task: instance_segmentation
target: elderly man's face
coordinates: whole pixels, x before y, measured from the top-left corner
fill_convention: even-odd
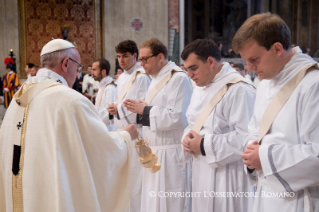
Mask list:
[[[78,73],[78,69],[79,65],[75,62],[69,59],[69,64],[67,72],[65,77],[67,82],[70,88],[71,87],[72,87],[76,79]],[[79,63],[81,63],[81,60],[79,52],[75,49],[74,48],[74,53],[69,55],[69,58],[71,58]]]

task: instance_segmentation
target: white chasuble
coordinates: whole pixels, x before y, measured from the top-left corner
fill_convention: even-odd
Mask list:
[[[116,86],[113,84],[109,84],[114,80],[110,76],[106,76],[108,77],[103,78],[99,84],[99,89],[97,94],[96,99],[95,105],[97,109],[102,120],[107,127],[109,131],[115,131],[114,118],[114,115],[110,120],[110,115],[107,109],[108,105],[114,102],[116,91]],[[100,101],[98,104],[98,99],[100,99]]]
[[[123,102],[127,99],[131,99],[137,101],[141,100],[144,101],[145,99],[146,93],[151,81],[149,77],[145,73],[144,69],[137,63],[128,70],[124,70],[124,73],[120,75],[117,81],[117,90],[115,100],[118,104],[117,108],[118,114],[114,116],[114,119],[117,131],[121,130],[129,124],[134,124],[141,135],[143,135],[142,130],[142,125],[136,123],[137,114],[129,111],[124,107]],[[141,203],[142,175],[143,167],[139,161],[138,155],[136,151],[135,144],[136,140],[132,144],[131,168],[132,186],[130,201],[130,212],[140,211]],[[122,100],[118,102],[119,97],[126,85],[135,76],[137,71],[142,73],[138,74],[134,82]]]
[[[93,104],[82,95],[68,87],[64,78],[48,69],[40,69],[38,75],[27,80],[27,84],[44,81],[49,78],[56,79],[63,84],[45,89],[32,99],[29,105],[24,146],[24,150],[22,182],[23,212],[55,212],[59,211],[96,212],[114,211],[119,212],[128,211],[130,184],[130,168],[131,138],[127,132],[109,133]],[[13,205],[12,198],[12,171],[13,149],[17,124],[15,120],[19,105],[13,101],[6,113],[0,132],[0,211],[12,212]]]
[[[318,104],[319,106],[319,70],[311,69],[300,82],[274,120],[268,132],[262,140],[262,143],[259,149],[259,155],[262,167],[262,171],[255,171],[251,174],[247,173],[252,184],[258,181],[257,192],[253,211],[257,212],[282,211],[302,212],[305,211],[319,211],[319,129],[318,125],[319,115]],[[284,85],[297,74],[305,68],[316,63],[312,58],[302,53],[299,47],[292,49],[296,52],[291,59],[277,75],[271,80],[262,80],[259,85],[257,92],[254,114],[249,125],[249,134],[246,140],[248,144],[258,139],[258,132],[262,117],[267,107]]]
[[[244,167],[241,156],[244,144],[244,140],[248,130],[248,124],[253,112],[255,97],[255,90],[253,86],[239,81],[238,83],[231,85],[222,99],[215,107],[205,121],[199,134],[204,137],[204,147],[206,156],[200,155],[193,156],[192,173],[192,192],[199,192],[200,196],[192,199],[192,211],[245,212],[251,209],[253,198],[246,198],[242,192],[249,192],[254,190],[248,184],[248,180],[244,172]],[[222,68],[210,84],[204,87],[196,87],[193,94],[190,105],[187,111],[187,118],[189,125],[184,132],[184,136],[192,129],[197,117],[207,104],[219,90],[231,80],[241,76],[225,61]],[[224,194],[220,193],[222,196],[215,196],[219,192],[229,192],[234,195],[238,194],[242,197],[223,196]],[[185,156],[191,156],[186,152],[184,152]]]
[[[154,97],[150,103],[151,108],[149,116],[150,122],[150,126],[143,126],[144,137],[151,149],[155,151],[158,157],[158,161],[161,165],[161,169],[155,173],[150,173],[148,169],[143,169],[142,208],[142,212],[160,212],[173,211],[175,212],[190,211],[190,197],[185,193],[191,191],[191,163],[182,161],[182,150],[180,142],[184,129],[187,125],[186,113],[192,94],[192,86],[186,73],[180,72],[176,72],[168,82]],[[160,71],[157,76],[154,76],[150,86],[148,92],[155,86],[173,70],[182,70],[172,62],[168,62]],[[175,192],[176,196],[164,197],[165,192]],[[154,197],[149,193],[154,194]]]

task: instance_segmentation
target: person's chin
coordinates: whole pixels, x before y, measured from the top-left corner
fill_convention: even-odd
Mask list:
[[[145,69],[144,69],[146,74],[149,75],[151,75],[150,71]]]

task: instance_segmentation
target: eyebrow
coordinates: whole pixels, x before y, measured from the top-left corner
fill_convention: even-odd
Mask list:
[[[187,69],[195,68],[197,65],[192,65],[188,67],[184,67]]]
[[[122,55],[116,55],[116,57],[123,56],[127,56],[129,54],[127,53],[126,53]]]

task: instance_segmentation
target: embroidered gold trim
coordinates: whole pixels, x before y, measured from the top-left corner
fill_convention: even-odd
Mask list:
[[[30,102],[29,102],[25,109],[24,114],[21,133],[21,137],[20,141],[21,151],[19,167],[19,171],[18,175],[16,175],[12,174],[12,192],[13,208],[13,212],[23,212],[23,200],[22,179],[23,169],[24,155],[24,151],[25,141],[26,129],[28,113]],[[37,83],[32,83],[30,84],[24,84],[22,89],[20,90],[18,94],[18,98],[28,89],[29,89]],[[56,84],[58,85],[53,85],[49,87],[54,87],[62,84]]]
[[[14,176],[16,175],[12,174],[12,186],[13,206],[13,211],[16,212],[23,212],[23,203],[22,180],[24,152],[24,145],[26,130],[26,122],[28,114],[29,105],[29,103],[25,109],[24,114],[22,127],[20,144],[21,146],[21,151],[19,167],[19,171],[18,175]]]

